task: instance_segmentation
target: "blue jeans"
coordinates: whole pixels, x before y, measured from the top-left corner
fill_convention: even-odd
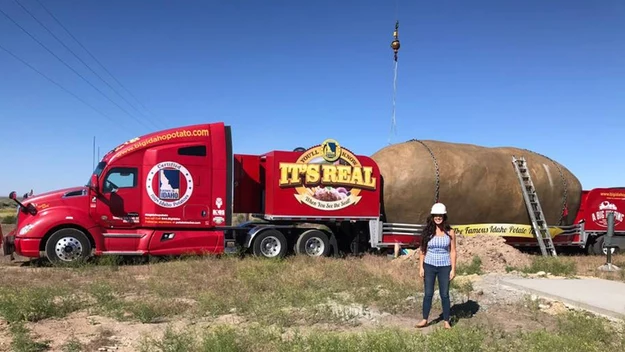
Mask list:
[[[450,317],[449,278],[451,266],[443,266],[439,267],[424,263],[424,294],[422,312],[423,310],[423,319],[428,319],[431,307],[434,291],[435,279],[438,278],[439,292],[442,303],[443,313],[443,319],[449,322]]]

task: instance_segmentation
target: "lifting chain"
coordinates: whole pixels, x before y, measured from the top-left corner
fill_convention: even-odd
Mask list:
[[[421,144],[426,148],[430,155],[434,163],[435,169],[436,180],[435,185],[435,196],[434,203],[438,203],[439,199],[440,177],[439,168],[438,163],[433,153],[429,147],[423,142],[419,140],[415,139],[413,139],[409,141],[412,142],[417,142]]]
[[[558,223],[558,227],[562,225],[564,220],[568,214],[568,207],[567,203],[568,199],[568,186],[567,182],[559,165],[555,161],[548,157],[539,153],[525,149],[523,150],[536,154],[549,160],[555,165],[559,173],[562,182],[564,187],[563,200],[562,210],[560,218]]]

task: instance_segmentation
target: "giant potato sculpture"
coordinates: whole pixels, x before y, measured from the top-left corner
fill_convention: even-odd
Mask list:
[[[524,202],[520,184],[512,163],[512,156],[525,157],[548,225],[571,225],[580,206],[582,184],[568,169],[549,158],[527,150],[507,147],[492,148],[466,144],[432,141],[413,140],[383,148],[371,156],[379,166],[383,181],[383,209],[386,222],[413,223],[424,223],[438,194],[438,200],[446,204],[452,224],[502,223],[531,224]],[[565,203],[568,208],[568,216],[562,216]]]

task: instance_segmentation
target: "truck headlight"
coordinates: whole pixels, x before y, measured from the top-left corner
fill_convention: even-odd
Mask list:
[[[20,229],[19,234],[20,235],[26,235],[34,226],[35,225],[29,224]]]

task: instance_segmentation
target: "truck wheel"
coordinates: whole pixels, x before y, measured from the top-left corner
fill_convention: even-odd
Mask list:
[[[91,245],[89,240],[83,232],[79,230],[71,228],[65,228],[57,231],[50,236],[46,243],[46,255],[49,261],[53,263],[57,263],[61,262],[68,263],[75,262],[87,258],[91,252]]]
[[[594,255],[594,242],[590,243],[589,242],[586,246],[586,253],[589,255]]]
[[[604,256],[607,255],[607,248],[603,247],[605,246],[605,237],[603,236],[599,236],[601,237],[598,237],[596,242],[593,245],[593,251],[595,255],[600,255]],[[618,254],[620,248],[612,248],[611,251],[612,251],[612,255]]]
[[[296,242],[295,248],[295,252],[299,255],[305,254],[306,255],[316,257],[327,256],[330,251],[330,246],[328,236],[322,231],[316,229],[312,229],[306,231],[300,235]]]
[[[270,258],[274,258],[278,257],[281,258],[285,256],[287,249],[287,241],[284,235],[279,230],[264,230],[255,237],[253,245],[253,254],[256,256],[260,256]]]
[[[604,255],[603,249],[604,242],[604,238],[603,236],[599,236],[593,244],[592,247],[592,251],[594,255]]]

